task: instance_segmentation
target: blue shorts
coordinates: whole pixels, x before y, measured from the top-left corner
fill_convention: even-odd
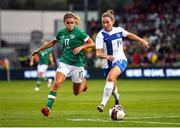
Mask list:
[[[107,77],[107,76],[110,71],[114,66],[118,66],[120,69],[122,74],[124,72],[127,66],[127,61],[125,60],[118,60],[120,61],[116,61],[112,66],[112,68],[103,69],[104,76]]]

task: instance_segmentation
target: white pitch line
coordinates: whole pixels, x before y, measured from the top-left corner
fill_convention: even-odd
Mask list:
[[[132,117],[126,118],[124,119],[126,120],[114,121],[117,122],[128,122],[137,123],[141,123],[156,124],[163,124],[176,125],[180,125],[180,123],[176,123],[175,121],[175,123],[171,122],[157,122],[143,121],[127,121],[126,119],[154,119],[169,118],[180,118],[180,116],[160,116],[158,117]],[[66,119],[69,121],[78,121],[76,122],[80,121],[95,122],[114,122],[112,120],[108,119],[96,119],[86,118],[88,119],[82,118],[84,119]]]
[[[176,123],[168,122],[155,122],[141,121],[130,121],[128,122],[137,123],[142,123],[155,124],[165,124],[176,125],[180,125],[180,123]]]
[[[155,116],[151,117],[128,117],[124,119],[160,119],[163,118],[161,119],[168,118],[180,118],[180,116]]]
[[[124,119],[159,119],[172,118],[180,118],[180,116],[155,116],[153,117],[127,117]],[[102,119],[94,119],[88,118],[90,119],[68,119],[66,120],[71,120],[74,121],[72,120],[77,121],[102,121]],[[106,121],[112,121],[110,120],[103,120]]]
[[[69,121],[81,121],[94,122],[113,122],[111,120],[107,120],[99,119],[92,119],[88,118],[90,119],[66,119]]]

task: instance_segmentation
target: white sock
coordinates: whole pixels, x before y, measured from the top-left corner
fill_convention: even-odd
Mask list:
[[[113,90],[114,82],[110,82],[106,81],[106,84],[104,88],[103,96],[101,104],[103,104],[105,106],[107,102],[109,99],[110,95],[111,95]]]
[[[117,87],[112,91],[112,95],[114,96],[115,100],[115,101],[119,101],[119,95]]]

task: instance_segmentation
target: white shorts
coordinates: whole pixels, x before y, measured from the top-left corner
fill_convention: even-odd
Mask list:
[[[48,65],[44,64],[38,64],[37,69],[38,73],[39,72],[45,73],[47,70],[48,69]]]
[[[56,71],[59,72],[63,73],[66,77],[71,77],[72,81],[75,83],[81,83],[83,81],[84,75],[84,67],[79,67],[63,63],[64,62],[60,62]]]

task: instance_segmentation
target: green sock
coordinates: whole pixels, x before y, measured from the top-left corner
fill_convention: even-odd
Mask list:
[[[57,93],[52,91],[51,90],[48,96],[48,101],[47,106],[50,110],[52,108],[54,101],[56,98]]]
[[[38,77],[36,82],[36,86],[39,87],[42,80],[42,78]]]

